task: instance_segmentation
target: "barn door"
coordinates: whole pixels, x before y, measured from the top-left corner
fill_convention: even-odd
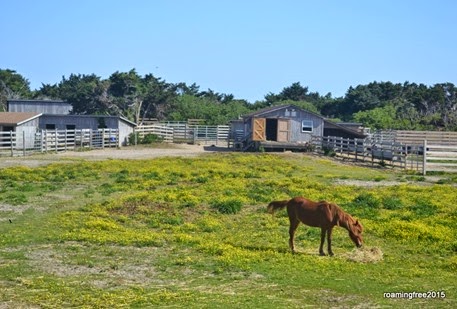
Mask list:
[[[253,118],[253,125],[252,123],[253,133],[252,140],[255,141],[265,141],[266,139],[266,119],[264,118]]]
[[[290,123],[288,119],[278,119],[278,124],[277,129],[278,127],[277,136],[277,141],[280,142],[288,142],[290,139]]]

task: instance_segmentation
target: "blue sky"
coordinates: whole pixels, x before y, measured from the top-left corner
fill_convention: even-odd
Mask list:
[[[277,93],[296,81],[322,94],[331,92],[334,97],[343,96],[349,87],[374,81],[413,82],[429,85],[445,82],[457,83],[457,18],[457,1],[445,0],[430,1],[416,0],[330,1],[255,0],[233,1],[177,0],[89,0],[68,1],[0,0],[0,69],[14,69],[29,80],[32,89],[38,89],[44,83],[54,84],[72,73],[93,74],[106,78],[116,71],[124,72],[134,68],[142,75],[150,73],[169,82],[196,83],[203,90],[211,89],[217,92],[234,94],[235,98],[251,101],[261,100],[270,92]]]

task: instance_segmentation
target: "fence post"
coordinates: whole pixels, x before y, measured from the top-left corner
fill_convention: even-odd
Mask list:
[[[58,151],[58,132],[56,128],[55,130],[55,148],[57,154]]]
[[[23,156],[27,155],[26,154],[26,150],[25,139],[25,131],[22,132],[23,138],[22,142],[23,144]]]
[[[424,139],[423,144],[423,174],[425,177],[426,173],[426,169],[427,157],[427,141],[428,140]]]
[[[40,146],[41,152],[44,152],[44,147],[43,149],[44,142],[44,138],[43,140],[44,136],[44,132],[42,131],[44,131],[42,128],[40,138],[41,145]]]
[[[197,140],[198,134],[198,128],[199,128],[197,124],[195,127],[194,125],[194,129],[193,144],[195,145]]]
[[[83,133],[84,135],[83,129],[80,129],[80,149],[83,149],[83,139],[84,141]]]
[[[10,134],[10,140],[11,154],[12,158],[14,155],[14,149],[13,136],[13,132],[11,129]]]

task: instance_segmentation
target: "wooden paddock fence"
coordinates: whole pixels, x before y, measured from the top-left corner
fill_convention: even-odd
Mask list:
[[[321,143],[322,151],[326,152],[333,151],[333,153],[339,157],[376,164],[390,165],[395,167],[410,168],[418,170],[422,168],[422,166],[417,166],[423,162],[421,161],[414,161],[409,160],[407,151],[402,144],[389,141],[382,141],[384,142],[375,141],[369,138],[361,139],[355,139],[327,136],[314,141],[314,143]],[[409,148],[410,154],[417,151]]]
[[[164,142],[176,143],[183,142],[190,143],[221,144],[227,145],[229,140],[230,126],[224,125],[211,126],[201,125],[193,125],[182,122],[169,122],[165,123],[162,123],[151,125],[138,126],[135,130],[141,138],[148,134],[153,134],[163,139]]]
[[[114,129],[100,129],[96,130],[86,129],[80,130],[41,130],[37,132],[15,132],[11,131],[5,132],[0,132],[0,156],[21,156],[34,153],[45,152],[57,152],[82,149],[87,148],[95,149],[115,147],[119,147],[119,131]]]
[[[451,140],[447,145],[431,143],[426,140],[422,140],[420,144],[416,141],[414,144],[408,143],[408,144],[386,139],[369,138],[363,139],[352,139],[337,137],[324,137],[314,141],[315,145],[319,143],[323,151],[333,151],[337,156],[358,161],[368,162],[372,164],[379,164],[402,168],[422,172],[424,176],[429,172],[438,172],[457,173],[457,145],[450,145]]]
[[[427,172],[440,172],[457,173],[457,145],[439,145],[429,144],[428,140],[424,140],[423,145],[423,149],[425,149],[423,157],[423,173],[425,176]]]
[[[396,130],[379,130],[372,134],[371,138],[378,141],[392,141],[407,145],[422,145],[425,139],[429,144],[438,145],[450,145],[457,146],[457,132],[449,131],[418,131]]]

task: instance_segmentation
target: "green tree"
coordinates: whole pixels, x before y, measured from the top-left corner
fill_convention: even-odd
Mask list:
[[[41,86],[38,90],[34,91],[33,96],[34,99],[61,99],[60,89],[58,85],[56,84],[53,85],[49,84],[43,84],[43,82]]]
[[[6,111],[6,104],[8,99],[30,98],[31,96],[30,85],[29,81],[20,74],[13,70],[7,69],[0,69],[0,111]]]
[[[94,74],[88,75],[72,74],[67,78],[64,76],[58,86],[61,99],[65,100],[71,104],[73,108],[73,113],[78,114],[110,114],[112,105],[107,96],[107,83],[103,81],[99,77]]]
[[[245,100],[233,100],[224,104],[217,103],[207,97],[197,97],[189,94],[185,94],[178,97],[173,106],[173,110],[169,115],[168,119],[176,121],[186,121],[189,119],[205,119],[207,125],[213,125],[226,124],[231,120],[236,119],[243,114],[247,114],[250,110],[248,104]]]
[[[363,123],[364,125],[373,129],[396,129],[396,110],[394,106],[390,105],[387,105],[383,107],[378,107],[371,110],[357,112],[354,116],[355,121]]]
[[[169,109],[177,96],[176,91],[176,86],[153,76],[152,74],[147,74],[143,77],[138,74],[134,68],[128,72],[116,72],[111,75],[109,79],[109,84],[108,93],[111,100],[117,108],[117,113],[126,117],[139,124],[143,118],[153,117],[161,120],[165,119]]]

